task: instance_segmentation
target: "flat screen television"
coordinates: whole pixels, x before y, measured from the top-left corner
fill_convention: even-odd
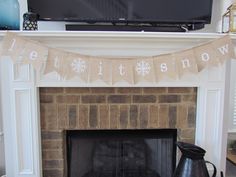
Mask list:
[[[98,27],[101,23],[106,26],[114,26],[118,27],[122,26],[149,27],[180,27],[187,30],[203,28],[205,24],[209,24],[211,22],[212,4],[212,0],[28,0],[28,11],[39,14],[39,20],[66,21],[83,23]]]

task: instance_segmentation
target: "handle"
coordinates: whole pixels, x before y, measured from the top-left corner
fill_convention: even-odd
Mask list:
[[[0,142],[1,142],[4,136],[4,133],[2,132],[0,132]]]
[[[221,172],[221,177],[224,177],[224,175],[222,171]]]
[[[212,177],[216,177],[217,171],[216,166],[212,163],[208,161],[205,161],[205,163],[208,163],[212,165],[214,169],[214,173],[213,173]]]

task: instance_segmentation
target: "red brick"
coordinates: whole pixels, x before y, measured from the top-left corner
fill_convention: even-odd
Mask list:
[[[159,98],[159,103],[177,103],[181,102],[181,96],[179,95],[160,95]]]
[[[64,177],[64,174],[63,169],[44,169],[43,172],[43,177]]]
[[[60,150],[43,150],[42,152],[42,156],[44,160],[58,160],[63,159],[63,153],[62,149]]]
[[[90,88],[83,88],[71,87],[67,87],[69,88],[65,88],[65,92],[69,94],[86,94],[90,93]]]
[[[169,108],[169,128],[176,128],[176,124],[177,114],[177,107],[175,106],[170,105]]]
[[[106,94],[115,93],[115,88],[103,87],[98,87],[96,88],[89,88],[91,89],[91,93],[96,94]]]
[[[157,98],[156,97],[155,95],[134,95],[133,98],[133,102],[136,103],[156,103]]]
[[[55,150],[62,149],[63,148],[63,144],[62,140],[43,140],[42,143],[42,148],[45,150]]]
[[[167,93],[167,88],[165,87],[151,87],[149,88],[148,86],[147,88],[143,88],[143,93],[146,94],[158,94]]]
[[[95,105],[90,105],[89,110],[90,108],[89,113],[89,128],[94,128],[92,129],[97,128],[98,128],[98,107]]]
[[[159,107],[158,114],[159,112],[158,116],[159,118],[158,120],[159,128],[168,128],[169,126],[169,120],[168,116],[169,110],[169,106],[167,105],[160,105]]]
[[[79,108],[79,128],[84,129],[88,129],[89,125],[89,120],[88,122],[89,116],[89,109],[87,105],[80,105]]]
[[[54,98],[53,95],[48,95],[40,94],[40,103],[53,103],[54,102]]]
[[[187,105],[178,105],[177,110],[177,117],[176,128],[180,129],[185,128],[187,128],[188,124],[187,122],[188,110]]]
[[[41,97],[42,101],[40,105],[41,113],[41,121],[43,161],[43,172],[49,176],[53,177],[53,175],[59,177],[66,176],[62,173],[66,172],[66,167],[64,163],[64,151],[62,150],[64,146],[64,135],[63,130],[74,129],[117,129],[160,128],[166,128],[177,127],[179,140],[194,142],[195,131],[196,107],[196,88],[187,89],[188,93],[181,93],[187,88],[165,88],[167,87],[157,88],[151,88],[63,88],[59,89],[55,88],[45,89],[41,92]],[[137,97],[134,100],[138,103],[133,103],[133,97]],[[57,98],[60,104],[56,103]],[[80,101],[72,101],[75,99]],[[155,103],[153,97],[155,97]]]
[[[41,104],[40,105],[40,116],[41,130],[46,130],[46,121],[47,121],[46,117],[46,113],[45,106],[47,105]]]
[[[120,128],[125,129],[129,128],[128,127],[128,122],[129,110],[129,106],[127,105],[121,105],[120,108]]]
[[[109,95],[108,98],[108,103],[117,103],[115,104],[120,103],[131,103],[131,96],[129,95]]]
[[[184,139],[193,139],[191,138],[195,137],[195,129],[191,128],[187,128],[189,129],[182,129],[181,132],[180,137]]]
[[[149,123],[148,127],[151,128],[158,128],[158,106],[156,105],[151,105],[149,109],[150,111],[150,116]]]
[[[63,168],[64,164],[64,161],[62,160],[43,160],[43,168],[46,169],[53,169],[58,168],[56,169],[60,168]]]
[[[41,131],[41,135],[43,140],[61,140],[63,135],[62,132],[63,131]]]
[[[169,87],[168,89],[168,93],[193,93],[194,89],[191,87]]]
[[[64,92],[64,88],[60,87],[45,87],[47,88],[41,87],[40,90],[41,93],[49,93],[53,94],[62,93]]]
[[[140,108],[139,116],[140,124],[140,128],[145,129],[148,127],[148,123],[149,113],[148,105],[141,105]]]
[[[100,128],[102,129],[106,129],[110,128],[109,112],[109,105],[101,105],[99,106],[100,114]]]
[[[64,95],[66,96],[62,95],[60,95],[56,97],[56,102],[58,103],[62,103],[75,104],[80,102],[80,96],[76,95]]]
[[[58,128],[62,130],[65,129],[67,129],[69,127],[68,118],[67,105],[61,104],[59,104],[58,107]]]
[[[130,108],[130,128],[135,128],[133,129],[138,128],[138,114],[139,114],[138,110],[138,106],[136,105],[131,105]]]
[[[142,89],[140,88],[134,88],[126,87],[124,88],[117,88],[117,93],[124,94],[137,94],[142,92]]]
[[[182,95],[182,100],[183,102],[187,102],[196,103],[197,101],[197,96],[195,95]]]
[[[69,116],[68,114],[69,122],[69,128],[71,129],[76,128],[77,122],[76,124],[77,114],[78,110],[77,112],[77,106],[75,105],[68,105],[68,112]]]
[[[196,107],[192,105],[189,105],[188,108],[188,127],[191,128],[189,127],[194,128],[195,128],[196,124]]]
[[[117,105],[111,105],[110,108],[110,128],[113,129],[118,129],[119,127],[119,106]]]
[[[192,144],[195,144],[195,138],[194,137],[192,138],[182,138],[180,139],[183,143],[184,142]]]
[[[82,103],[87,104],[102,103],[106,103],[106,97],[103,95],[85,95],[87,96],[82,96]]]
[[[53,104],[47,104],[46,108],[45,106],[46,118],[46,130],[57,130],[58,128],[57,113],[58,115],[57,109],[57,105]]]

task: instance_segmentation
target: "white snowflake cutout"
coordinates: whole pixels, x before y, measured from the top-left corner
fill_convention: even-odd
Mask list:
[[[80,59],[74,59],[72,63],[71,64],[72,70],[78,73],[83,73],[86,71],[87,65],[86,67],[86,62],[84,60]]]
[[[149,74],[151,69],[151,67],[149,63],[144,61],[144,60],[137,62],[136,67],[136,71],[138,75],[144,76]]]

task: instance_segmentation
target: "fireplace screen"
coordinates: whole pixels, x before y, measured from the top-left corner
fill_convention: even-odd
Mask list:
[[[68,177],[170,177],[172,176],[176,161],[176,144],[175,146],[177,131],[174,129],[158,129],[156,130],[72,130],[66,132],[67,144],[67,165]]]

